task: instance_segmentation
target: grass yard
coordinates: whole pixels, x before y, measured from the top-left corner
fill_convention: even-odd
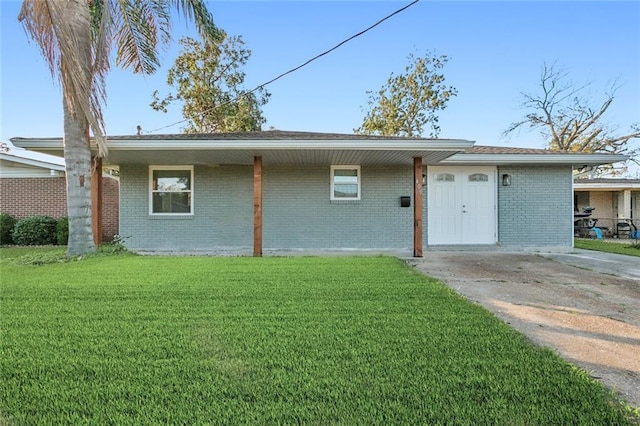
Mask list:
[[[573,245],[577,248],[606,252],[610,253],[621,254],[640,257],[640,245],[627,244],[591,239],[580,239],[576,238]]]
[[[437,281],[423,277],[395,258],[351,257],[242,258],[109,256],[41,266],[22,265],[16,260],[27,251],[1,249],[0,424],[446,424],[626,424],[630,414],[601,385],[551,352],[534,346],[487,311],[467,301]]]

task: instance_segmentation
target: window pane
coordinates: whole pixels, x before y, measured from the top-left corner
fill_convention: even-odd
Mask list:
[[[439,182],[454,182],[455,180],[455,176],[452,174],[443,173],[441,174],[436,174],[435,176],[435,180]]]
[[[334,176],[339,177],[356,177],[357,179],[357,170],[355,169],[334,169]]]
[[[153,170],[153,189],[160,191],[183,191],[191,189],[191,170]]]
[[[472,182],[488,182],[488,175],[479,173],[475,173],[477,174],[471,174],[469,177],[469,181]]]
[[[191,213],[190,193],[171,192],[153,192],[153,213]]]
[[[357,184],[339,184],[335,183],[334,186],[334,198],[358,198],[358,188]]]
[[[335,168],[333,171],[333,198],[353,198],[357,199],[359,196],[358,173],[358,169],[354,168]]]

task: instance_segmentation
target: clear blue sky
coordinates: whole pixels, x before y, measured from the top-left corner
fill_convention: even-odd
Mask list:
[[[350,133],[361,124],[368,91],[377,90],[385,83],[391,72],[403,72],[408,54],[434,50],[451,58],[444,70],[448,84],[458,88],[458,95],[441,114],[441,137],[471,139],[482,145],[544,147],[544,142],[538,134],[525,131],[509,139],[501,138],[502,131],[525,113],[519,106],[520,92],[537,90],[542,63],[556,63],[568,71],[577,84],[592,81],[591,91],[598,100],[613,78],[621,85],[609,114],[609,122],[625,131],[631,122],[640,122],[640,2],[514,1],[486,2],[422,1],[328,55],[267,87],[273,96],[263,110],[269,127],[286,130]],[[208,3],[217,24],[231,35],[241,35],[253,53],[246,68],[247,88],[252,88],[301,63],[372,24],[410,1],[379,2],[305,1],[273,2],[224,1]],[[21,2],[1,0],[1,102],[0,141],[14,137],[46,137],[62,135],[61,95],[34,43],[30,42],[16,19]],[[139,123],[146,133],[181,120],[180,107],[176,106],[167,114],[154,111],[149,107],[153,90],[167,93],[166,72],[179,52],[175,44],[163,54],[163,68],[154,76],[142,77],[114,69],[108,80],[108,103],[105,109],[107,133],[113,135],[134,134]],[[174,22],[174,41],[191,31],[182,19]],[[179,125],[155,133],[179,133]]]

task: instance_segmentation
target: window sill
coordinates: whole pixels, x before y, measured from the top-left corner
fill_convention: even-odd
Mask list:
[[[151,220],[192,220],[194,219],[194,215],[192,214],[149,214],[148,217]]]
[[[361,199],[347,199],[343,200],[337,199],[330,199],[330,204],[343,205],[348,205],[359,204],[361,203]]]

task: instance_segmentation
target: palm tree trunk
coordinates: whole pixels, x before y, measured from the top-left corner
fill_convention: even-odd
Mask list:
[[[91,214],[91,153],[88,141],[88,123],[77,114],[72,114],[64,100],[64,132],[65,138],[64,153],[66,172],[67,196],[67,206],[69,221],[69,238],[67,252],[67,256],[84,255],[95,251],[92,229]]]
[[[92,83],[91,32],[88,6],[84,1],[75,0],[64,3],[61,20],[64,20],[63,43],[65,47],[60,58],[61,79],[63,90],[64,134],[64,151],[67,191],[67,206],[69,222],[69,235],[67,256],[85,255],[94,252],[96,248],[93,239],[91,205],[91,153],[89,143],[89,120],[87,115],[91,97]]]

